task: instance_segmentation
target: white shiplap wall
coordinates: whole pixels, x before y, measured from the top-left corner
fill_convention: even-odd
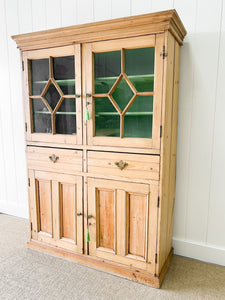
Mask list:
[[[0,212],[11,214],[17,216],[28,217],[24,135],[24,122],[23,117],[19,51],[9,36],[17,34],[53,28],[134,15],[175,8],[180,16],[188,32],[181,50],[180,84],[177,163],[177,177],[173,242],[175,249],[175,253],[219,264],[225,265],[225,195],[224,191],[225,179],[225,141],[224,137],[225,123],[225,0],[74,0],[0,0],[0,87],[2,92],[0,102]]]

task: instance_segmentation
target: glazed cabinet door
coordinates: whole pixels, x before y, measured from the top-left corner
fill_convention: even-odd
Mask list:
[[[131,265],[137,268],[143,269],[154,274],[155,270],[155,261],[157,217],[157,208],[158,186],[125,182],[88,178],[88,214],[89,220],[88,224],[90,236],[89,249],[90,255],[98,257],[127,265]]]
[[[29,170],[29,179],[30,183],[29,190],[30,212],[30,219],[32,224],[31,229],[31,239],[50,244],[79,253],[83,253],[83,215],[82,192],[82,177],[77,176],[38,171],[33,170]]]
[[[162,55],[164,39],[161,34],[147,36],[85,44],[83,48],[84,64],[83,72],[85,81],[83,88],[86,92],[86,112],[85,112],[87,128],[87,143],[90,145],[97,145],[144,148],[160,149],[161,102],[162,98],[163,64],[163,59]]]
[[[81,84],[80,45],[70,46],[23,52],[24,73],[23,71],[25,112],[26,122],[26,139],[29,141],[36,141],[58,143],[82,144],[81,104]]]

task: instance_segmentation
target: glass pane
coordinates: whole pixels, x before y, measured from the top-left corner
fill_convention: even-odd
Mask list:
[[[108,93],[114,83],[120,74],[121,72],[121,52],[119,51],[111,51],[113,52],[95,53],[94,56],[94,62],[95,84],[95,93],[97,94],[104,93]]]
[[[33,132],[40,133],[51,133],[52,131],[51,115],[49,111],[46,106],[41,99],[32,99],[32,106],[33,126]]]
[[[44,96],[48,103],[51,107],[54,111],[54,109],[58,102],[60,98],[61,97],[59,93],[54,85],[54,84],[51,83],[45,95]]]
[[[62,91],[65,95],[71,95],[75,94],[75,67],[74,56],[66,56],[64,57],[59,57],[53,58],[53,71],[54,77],[57,83],[60,87]]]
[[[120,116],[109,99],[107,98],[95,98],[95,135],[98,136],[108,136],[119,137],[120,135]]]
[[[153,107],[153,96],[138,96],[125,115],[124,120],[124,137],[150,138],[152,138],[152,129]]]
[[[41,95],[44,88],[49,78],[49,59],[39,59],[37,60],[30,60],[30,64],[31,82],[31,95]]]
[[[149,92],[153,91],[154,87],[154,60],[155,50],[154,46],[149,48],[145,48],[133,49],[125,50],[125,72],[132,83],[135,87],[138,92]]]
[[[65,98],[61,104],[57,112],[56,111],[55,119],[56,133],[63,134],[76,134],[76,100],[73,98]]]
[[[132,91],[124,78],[122,78],[118,85],[112,94],[112,95],[114,99],[117,103],[122,111],[123,111],[126,106],[133,96],[134,95]]]

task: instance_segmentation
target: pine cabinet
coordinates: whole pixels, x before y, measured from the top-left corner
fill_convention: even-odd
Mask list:
[[[175,186],[177,119],[180,48],[186,32],[175,10],[45,31],[13,36],[21,52],[27,165],[30,221],[30,238],[28,247],[67,257],[77,262],[159,288],[173,254],[172,243],[173,213]]]

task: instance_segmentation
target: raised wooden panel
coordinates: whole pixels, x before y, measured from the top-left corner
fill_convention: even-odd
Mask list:
[[[140,179],[159,180],[159,169],[160,157],[158,156],[127,154],[123,153],[103,152],[92,151],[88,151],[88,172],[92,174],[96,173],[110,176],[123,177],[134,179],[136,178]],[[115,164],[121,161],[121,160],[127,164],[123,170],[122,170]]]
[[[61,237],[62,237],[74,240],[75,238],[75,215],[76,195],[76,191],[74,185],[70,184],[63,183],[60,185],[61,203]]]
[[[128,253],[131,254],[138,256],[145,257],[146,249],[146,201],[146,195],[140,194],[132,194],[132,193],[127,195],[128,199],[128,208],[129,212],[128,227],[128,233],[129,231],[128,238]]]
[[[157,238],[156,240],[157,217],[157,199],[158,187],[145,184],[140,184],[120,181],[92,178],[88,178],[88,214],[90,217],[88,224],[90,234],[89,251],[89,255],[113,261],[148,271],[154,274],[155,270],[155,257]],[[104,238],[100,235],[104,233]]]
[[[97,204],[98,226],[99,246],[101,247],[108,248],[112,250],[114,249],[114,214],[115,216],[114,207],[114,191],[112,190],[103,189],[98,189],[97,192]]]
[[[29,169],[33,169],[47,171],[54,171],[60,173],[65,173],[74,174],[82,171],[82,151],[76,150],[71,150],[51,148],[31,147],[27,147],[26,151],[27,155],[27,163]],[[54,154],[56,161],[54,162],[51,160],[54,159]]]
[[[51,185],[51,181],[47,180],[43,180],[39,179],[40,180],[36,180],[36,186],[38,198],[37,201],[38,201],[39,219],[39,231],[45,232],[51,234],[52,234],[52,198]]]

